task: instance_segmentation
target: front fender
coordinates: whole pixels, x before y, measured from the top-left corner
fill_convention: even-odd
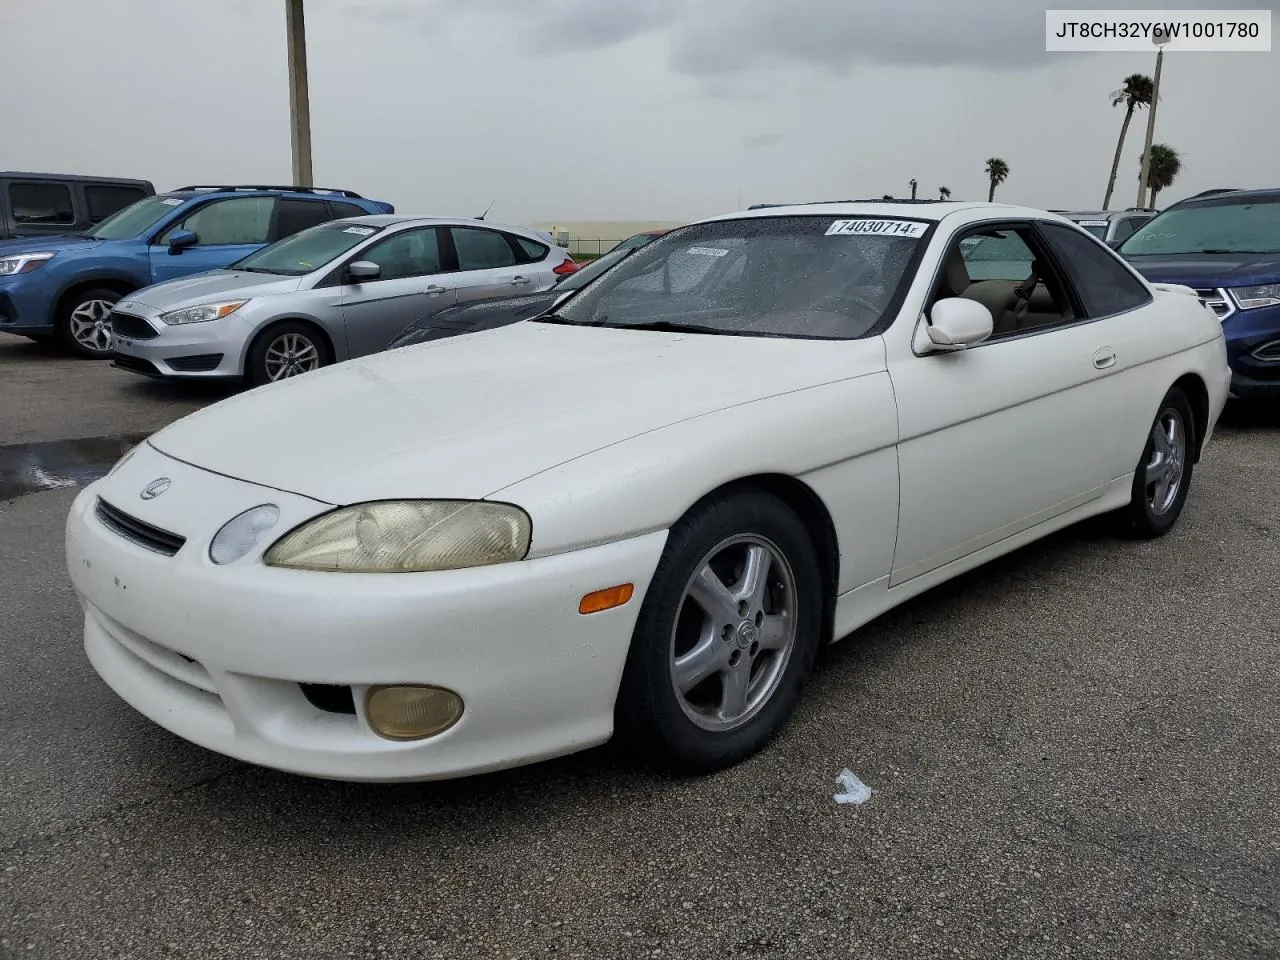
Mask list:
[[[743,404],[671,425],[596,451],[494,492],[488,499],[512,502],[528,511],[534,523],[531,556],[544,556],[670,527],[695,503],[727,484],[756,475],[777,474],[798,478],[814,492],[829,512],[841,547],[840,593],[887,573],[896,539],[898,510],[897,417],[892,386],[887,373],[879,372]]]

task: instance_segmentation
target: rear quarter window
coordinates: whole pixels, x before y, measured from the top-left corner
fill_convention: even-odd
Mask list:
[[[84,189],[90,221],[96,224],[122,209],[146,197],[146,192],[138,187],[110,185],[87,185]]]
[[[1108,316],[1135,309],[1149,302],[1151,297],[1147,289],[1106,246],[1077,231],[1057,224],[1041,223],[1040,227],[1053,250],[1063,263],[1084,304],[1088,316],[1094,318]]]

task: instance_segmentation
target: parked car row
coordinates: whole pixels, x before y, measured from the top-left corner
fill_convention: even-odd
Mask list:
[[[389,348],[491,328],[530,316],[599,275],[624,252],[655,235],[631,237],[570,288],[561,283],[578,265],[545,234],[483,221],[396,217],[392,206],[346,190],[263,186],[191,186],[157,195],[149,182],[0,172],[0,231],[33,235],[0,243],[0,330],[40,339],[54,337],[80,357],[108,358],[124,370],[156,377],[243,380],[252,386]],[[1232,394],[1241,398],[1280,397],[1280,191],[1223,189],[1208,190],[1164,210],[1054,211],[1115,248],[1149,279],[1193,287],[1223,323],[1234,375]],[[968,268],[974,281],[1032,282],[1036,255],[1015,233],[995,227],[965,240]],[[751,212],[779,208],[779,204],[756,204]],[[79,233],[45,235],[88,224]]]
[[[766,208],[690,224],[622,252],[574,290],[499,313],[528,319],[367,356],[224,400],[157,432],[75,499],[66,528],[66,563],[84,612],[84,648],[97,673],[130,705],[183,738],[248,762],[326,778],[395,781],[487,772],[583,749],[618,735],[656,764],[696,773],[726,767],[762,749],[799,703],[819,649],[923,591],[1088,516],[1108,514],[1130,535],[1157,538],[1177,523],[1227,397],[1230,375],[1223,324],[1188,287],[1150,282],[1087,230],[1046,211],[983,203],[839,203]],[[381,217],[320,227],[262,253],[271,275],[240,269],[189,282],[284,284],[280,298],[357,296],[390,265],[436,255],[441,266],[482,245],[454,231],[491,229],[482,250],[537,253],[518,230]],[[256,299],[252,288],[173,299],[143,318],[156,331],[170,312],[198,311],[192,325],[242,323]],[[976,258],[989,241],[1029,255],[1020,274]],[[1213,234],[1212,223],[1169,226],[1178,242]],[[374,251],[406,238],[395,258]],[[459,272],[422,275],[460,285]],[[1159,232],[1133,243],[1173,242]]]
[[[56,338],[68,351],[87,358],[109,358],[113,349],[109,316],[117,301],[147,286],[227,266],[269,243],[335,218],[395,213],[392,204],[364,198],[349,190],[263,186],[191,186],[140,199],[80,232],[0,242],[0,331],[40,339]],[[14,197],[12,181],[5,196]]]

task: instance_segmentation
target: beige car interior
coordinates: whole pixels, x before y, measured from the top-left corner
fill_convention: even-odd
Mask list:
[[[1055,274],[1045,268],[1039,259],[1033,261],[1029,275],[1022,282],[1011,280],[971,280],[962,251],[958,244],[952,247],[946,259],[936,293],[930,304],[939,299],[954,297],[968,299],[981,303],[989,309],[993,317],[993,339],[1069,322],[1075,317],[1069,299],[1060,287]]]

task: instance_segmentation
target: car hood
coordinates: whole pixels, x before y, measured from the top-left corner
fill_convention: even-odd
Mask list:
[[[104,241],[75,236],[47,236],[34,238],[30,237],[0,241],[0,257],[16,255],[26,253],[57,251],[72,249],[79,251],[95,250],[103,245]]]
[[[1124,258],[1150,282],[1177,283],[1196,288],[1229,287],[1280,281],[1280,255],[1272,254],[1186,254],[1171,256],[1128,256]]]
[[[213,299],[232,299],[292,292],[296,291],[302,282],[301,278],[231,270],[214,271],[165,282],[148,287],[129,297],[128,302],[117,305],[121,307],[138,304],[154,309],[169,310],[208,302]]]
[[[389,349],[403,347],[474,331],[494,328],[536,316],[557,299],[559,292],[554,290],[543,293],[453,306],[421,318],[404,329],[392,342]]]
[[[846,342],[663,333],[524,322],[490,331],[426,343],[344,363],[227,399],[174,423],[149,439],[157,450],[198,467],[335,504],[399,498],[477,499],[568,461],[635,436],[728,407],[884,370],[884,351],[880,339]],[[742,418],[744,442],[753,442],[750,417]]]

